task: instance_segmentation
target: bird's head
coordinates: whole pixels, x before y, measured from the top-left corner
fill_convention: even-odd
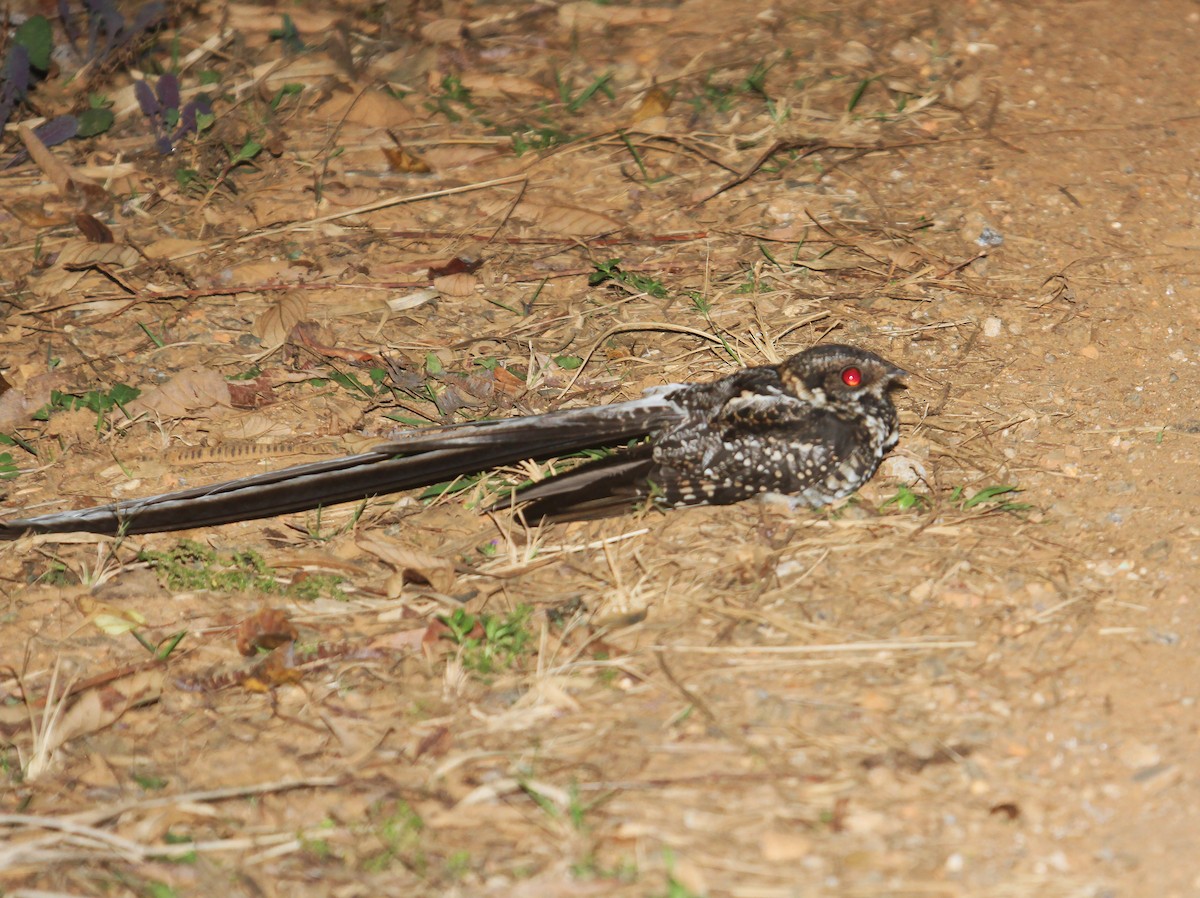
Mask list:
[[[838,344],[824,344],[802,351],[783,362],[778,368],[781,381],[786,389],[799,398],[818,406],[837,404],[871,396],[884,400],[890,388],[906,376],[907,372],[872,352],[855,347]]]

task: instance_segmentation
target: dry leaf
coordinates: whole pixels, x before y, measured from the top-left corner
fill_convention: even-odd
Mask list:
[[[61,248],[54,267],[77,270],[90,268],[99,265],[109,265],[119,268],[130,268],[141,260],[137,251],[127,246],[115,244],[97,244],[84,241],[71,241]]]
[[[461,79],[462,86],[474,94],[485,96],[513,96],[530,97],[547,100],[555,99],[555,92],[545,86],[525,77],[495,73],[475,72],[462,74]]]
[[[422,158],[406,150],[401,146],[387,147],[382,148],[385,157],[390,171],[401,173],[429,173],[432,169]]]
[[[429,23],[423,26],[420,31],[421,38],[428,43],[439,44],[460,45],[464,40],[466,32],[466,21],[458,18],[442,18]]]
[[[0,431],[8,431],[27,422],[29,416],[40,408],[40,404],[30,401],[22,390],[12,389],[4,392],[0,397]]]
[[[478,281],[475,275],[463,272],[435,278],[433,284],[441,295],[455,297],[466,297],[474,294]]]
[[[391,311],[396,312],[408,310],[425,304],[438,296],[438,290],[431,288],[425,288],[408,294],[388,300],[387,305]]]
[[[276,400],[273,386],[268,377],[260,376],[251,380],[232,382],[227,383],[232,407],[239,409],[256,409],[273,405]]]
[[[674,14],[673,10],[664,8],[645,8],[599,5],[586,0],[579,2],[567,3],[558,8],[558,19],[562,27],[572,30],[641,25],[664,25],[672,21]]]
[[[1168,247],[1193,250],[1200,249],[1200,229],[1177,229],[1168,231],[1164,235],[1161,242]]]
[[[209,246],[209,242],[177,238],[165,238],[153,242],[143,247],[143,252],[148,259],[172,259],[192,254]]]
[[[523,203],[520,210],[525,214],[532,214],[537,222],[549,231],[570,236],[592,236],[621,229],[622,224],[614,218],[582,208],[563,204],[544,205],[531,203]]]
[[[258,693],[268,692],[278,686],[297,684],[303,680],[303,671],[294,666],[293,644],[289,642],[281,648],[270,652],[243,680],[242,685],[246,691]]]
[[[670,106],[671,98],[669,94],[661,88],[656,86],[648,91],[631,117],[631,123],[636,124],[657,116],[663,115]]]
[[[492,371],[494,388],[509,397],[515,398],[526,393],[528,388],[525,380],[516,376],[503,366],[496,366]]]
[[[100,601],[89,596],[82,596],[76,603],[81,613],[85,614],[93,625],[109,636],[121,635],[146,624],[146,617],[132,608],[125,608]]]
[[[92,215],[85,213],[77,213],[74,217],[74,221],[81,234],[91,243],[111,244],[115,241],[112,232],[107,226]]]
[[[42,744],[38,746],[39,755],[47,758],[64,744],[81,736],[96,732],[113,724],[129,709],[157,701],[161,694],[165,671],[161,666],[137,671],[126,676],[85,691],[44,735]],[[31,770],[30,778],[35,778]]]
[[[205,5],[203,15],[211,17],[209,21],[221,21],[226,16],[225,24],[231,33],[244,37],[249,33],[259,32],[263,43],[272,38],[271,34],[280,28],[280,8],[272,5],[261,6],[244,3],[222,4],[218,6],[214,4]],[[320,34],[332,31],[342,13],[331,11],[288,6],[286,11],[300,34]]]
[[[215,407],[231,407],[231,399],[227,381],[218,373],[210,369],[193,367],[180,372],[162,384],[147,390],[126,405],[130,417],[136,417],[145,412],[151,412],[162,418],[203,417],[202,413]]]
[[[374,89],[358,93],[335,94],[329,101],[313,111],[315,121],[332,123],[343,122],[368,126],[374,128],[389,128],[407,125],[415,119],[415,114],[404,102]]]
[[[30,228],[37,229],[60,226],[71,220],[71,214],[66,209],[47,209],[43,199],[29,198],[4,201],[2,206],[23,224]]]
[[[308,310],[308,302],[301,294],[283,296],[264,312],[253,325],[252,332],[270,347],[282,345],[287,339],[297,324],[305,320]]]
[[[79,185],[93,183],[81,176],[73,174],[71,168],[57,158],[27,125],[23,124],[17,126],[18,134],[30,157],[53,184],[64,198],[77,191]]]
[[[450,169],[476,165],[482,162],[497,159],[500,155],[494,147],[483,147],[460,145],[439,147],[430,147],[423,152],[423,157],[436,171],[443,172]]]
[[[351,186],[338,182],[331,182],[326,184],[322,193],[322,202],[338,207],[355,208],[368,205],[373,202],[378,200],[380,195],[377,187],[357,186]]]
[[[365,551],[369,552],[406,575],[406,579],[427,583],[440,593],[448,593],[456,581],[456,575],[452,564],[449,560],[432,555],[421,550],[406,546],[374,534],[362,534],[356,540],[356,544]]]
[[[945,100],[947,104],[957,109],[965,109],[977,102],[982,94],[983,83],[981,77],[977,72],[965,76],[947,86],[945,90]]]
[[[248,204],[257,227],[267,227],[294,221],[307,213],[312,206],[312,196],[284,191],[278,191],[252,197]]]
[[[461,273],[475,273],[483,264],[483,259],[464,256],[456,256],[446,261],[436,263],[429,268],[429,276],[434,278]]]
[[[282,439],[294,434],[296,430],[285,422],[279,421],[259,413],[253,413],[238,416],[230,420],[222,421],[220,433],[223,438],[234,440],[256,440],[265,438]]]
[[[288,618],[287,613],[278,609],[266,608],[242,621],[238,628],[236,642],[239,653],[245,657],[257,655],[260,650],[272,650],[297,639],[300,633]]]

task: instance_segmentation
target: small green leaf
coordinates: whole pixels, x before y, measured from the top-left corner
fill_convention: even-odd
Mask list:
[[[868,88],[876,78],[866,78],[859,83],[848,104],[848,111],[852,112],[858,105]]]
[[[582,365],[583,361],[582,357],[567,355],[554,356],[554,361],[558,367],[565,370],[574,370],[578,368]]]
[[[436,354],[432,352],[428,352],[426,358],[425,366],[427,374],[436,375],[443,373],[444,368]]]
[[[982,489],[963,502],[961,507],[965,510],[995,499],[1000,496],[1011,493],[1018,492],[1018,488],[1011,485],[997,485]]]
[[[50,56],[52,48],[52,36],[50,23],[46,18],[40,15],[30,17],[18,27],[14,39],[19,44],[24,47],[28,54],[31,65],[40,71],[48,71],[50,64]]]
[[[249,138],[231,161],[233,165],[252,160],[262,149],[262,145]]]
[[[112,126],[114,122],[114,116],[111,110],[106,108],[90,108],[78,116],[79,125],[77,135],[81,137],[88,137],[107,132]]]

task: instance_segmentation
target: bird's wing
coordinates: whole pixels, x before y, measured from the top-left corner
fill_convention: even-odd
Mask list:
[[[676,420],[681,413],[668,394],[657,394],[618,404],[552,412],[542,415],[417,430],[362,454],[300,465],[229,481],[97,507],[0,522],[0,540],[13,539],[24,533],[87,532],[115,535],[169,531],[248,520],[311,509],[434,484],[527,459],[543,460],[588,448],[618,445],[644,436]]]
[[[655,467],[651,443],[643,443],[623,448],[606,457],[589,462],[519,489],[493,505],[494,510],[518,505],[526,519],[532,522],[545,519],[560,521],[591,520],[629,511],[635,504],[652,496],[654,492],[652,477]]]

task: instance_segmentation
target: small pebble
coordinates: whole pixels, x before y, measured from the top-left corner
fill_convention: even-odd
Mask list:
[[[1003,323],[999,317],[989,317],[984,320],[982,329],[985,337],[992,338],[1000,336],[1003,327]]]
[[[976,243],[983,247],[997,247],[1003,245],[1004,241],[1004,237],[1001,233],[990,227],[984,227],[976,239]]]

